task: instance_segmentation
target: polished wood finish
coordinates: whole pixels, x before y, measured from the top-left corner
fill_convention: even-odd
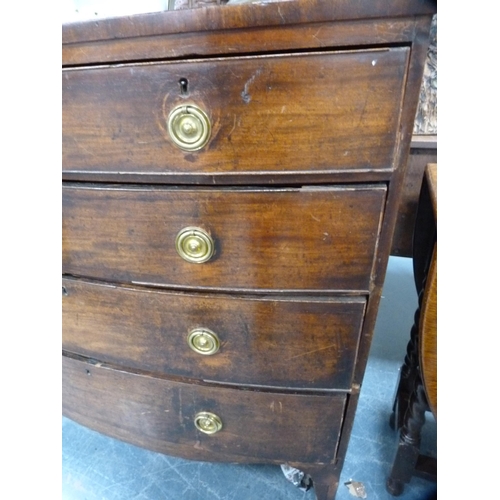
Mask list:
[[[420,360],[423,382],[425,389],[428,403],[433,414],[437,417],[437,239],[433,247],[431,259],[427,273],[420,324]],[[436,226],[437,226],[437,164],[429,164],[426,169],[425,174],[425,179]]]
[[[105,172],[125,181],[127,172],[161,175],[179,173],[208,174],[282,171],[393,170],[393,155],[403,89],[404,73],[410,49],[404,48],[262,57],[232,58],[174,63],[121,65],[113,68],[70,69],[63,72],[63,173]],[[206,112],[212,125],[211,138],[205,148],[195,152],[182,151],[169,137],[167,126],[169,112],[177,106],[195,104]],[[187,79],[187,91],[183,92],[178,82]],[[255,162],[255,151],[260,155]]]
[[[437,221],[437,163],[432,163],[427,166],[425,173],[426,180],[433,212],[436,223]]]
[[[326,291],[330,290],[365,291],[369,290],[386,190],[384,186],[326,186],[320,189],[311,187],[280,189],[197,189],[150,187],[124,187],[66,185],[63,190],[63,273],[111,280],[187,288],[200,287],[211,289],[266,291]],[[176,236],[181,229],[192,226],[201,228],[210,233],[215,243],[215,255],[207,263],[195,264],[187,262],[178,255],[175,246]]]
[[[330,3],[319,0],[301,0],[270,3],[266,5],[247,4],[221,7],[214,6],[200,9],[139,15],[65,25],[62,30],[63,60],[65,64],[81,64],[177,57],[216,53],[235,54],[243,52],[282,50],[295,50],[300,47],[328,47],[332,42],[332,36],[339,30],[341,35],[334,39],[334,46],[372,44],[386,44],[415,41],[416,20],[430,17],[436,10],[436,0],[407,1],[403,0],[379,0],[368,2],[361,0],[336,0]],[[328,33],[322,33],[323,28],[335,28]]]
[[[429,405],[433,414],[437,417],[437,245],[436,245],[427,277],[426,288],[423,303],[420,325],[421,330],[420,335],[421,342],[420,347],[420,359],[423,381]]]
[[[421,430],[426,421],[425,413],[430,410],[437,418],[437,164],[429,164],[426,169],[422,185],[415,229],[414,246],[414,275],[419,301],[410,335],[406,356],[400,371],[400,376],[390,422],[391,426],[398,432],[398,441],[391,469],[386,483],[387,489],[393,496],[398,496],[403,492],[405,483],[409,482],[414,474],[428,479],[437,480],[437,462],[435,458],[426,456],[420,453]]]
[[[108,435],[160,452],[193,459],[215,461],[280,463],[287,461],[313,462],[319,464],[334,463],[346,394],[314,395],[259,391],[185,383],[99,365],[63,356],[63,410],[68,417]],[[214,435],[205,435],[194,427],[194,416],[201,411],[210,411],[219,416],[224,424],[222,430]]]
[[[349,390],[351,385],[356,349],[358,343],[366,299],[358,297],[346,298],[304,298],[290,299],[172,293],[132,287],[117,286],[64,278],[63,323],[63,348],[68,351],[107,362],[155,372],[235,384]],[[216,333],[222,343],[219,352],[210,356],[197,354],[188,345],[186,338],[192,329],[205,327]]]
[[[63,310],[64,378],[63,411],[70,417],[101,432],[155,450],[187,458],[249,462],[287,463],[312,474],[318,500],[331,500],[335,494],[347,448],[375,322],[402,189],[434,5],[433,1],[296,0],[203,8],[74,24],[63,27]],[[209,143],[199,151],[186,153],[174,146],[165,128],[171,108],[179,103],[196,104],[208,114],[213,128]],[[202,227],[215,241],[215,255],[202,265],[185,262],[175,251],[175,238],[181,228]],[[196,354],[184,342],[191,326],[208,328],[220,335],[221,347],[213,357]],[[212,411],[221,417],[224,429],[210,437],[196,431],[192,420],[197,411]],[[179,86],[179,78],[187,78],[187,89]]]

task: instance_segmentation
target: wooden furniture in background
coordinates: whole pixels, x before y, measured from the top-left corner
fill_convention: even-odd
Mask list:
[[[414,474],[430,479],[436,479],[436,460],[420,454],[420,445],[421,429],[425,422],[425,412],[430,410],[437,419],[437,164],[429,164],[425,170],[415,227],[414,248],[414,274],[419,300],[419,307],[415,314],[415,322],[412,328],[406,356],[400,372],[400,378],[391,419],[391,426],[398,431],[398,443],[392,467],[387,482],[387,489],[393,495],[398,496],[403,492],[404,486]]]
[[[430,163],[437,163],[437,135],[413,135],[403,183],[401,199],[399,204],[397,217],[391,249],[391,255],[402,257],[413,257],[413,237],[420,193],[422,183],[426,167]]]
[[[333,499],[337,489],[366,364],[400,200],[434,2],[392,0],[384,2],[298,0],[294,1],[206,7],[72,24],[63,27],[63,414],[99,432],[160,452],[196,460],[289,464],[311,474],[319,500]]]

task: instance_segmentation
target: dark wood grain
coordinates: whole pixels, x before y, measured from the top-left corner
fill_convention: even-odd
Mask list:
[[[63,25],[62,40],[63,44],[156,35],[262,27],[296,25],[336,20],[340,21],[364,19],[370,19],[425,15],[432,15],[436,10],[436,0],[414,0],[409,2],[404,0],[373,0],[369,2],[362,0],[337,0],[330,2],[319,0],[296,0],[292,1],[250,3],[241,5],[211,6],[199,9],[137,15],[93,21],[80,22]]]
[[[429,32],[432,18],[428,17],[420,20],[416,25],[406,84],[406,88],[401,117],[401,125],[397,145],[395,162],[396,168],[390,180],[382,227],[377,252],[377,257],[373,280],[373,288],[368,300],[362,335],[363,339],[360,344],[355,372],[354,383],[361,384],[369,352],[371,339],[373,334],[390,252],[398,211],[402,196],[405,171],[408,156],[410,148],[414,119],[418,103],[419,92],[429,41]]]
[[[337,441],[344,414],[345,394],[325,395],[306,395],[246,390],[205,385],[187,384],[90,364],[63,356],[63,413],[71,419],[105,434],[155,451],[197,460],[243,462],[259,462],[310,461],[314,463],[332,463],[336,456]],[[222,430],[214,435],[206,435],[197,430],[192,422],[199,411],[209,411],[219,416],[223,424]]]
[[[346,452],[373,332],[399,206],[435,1],[397,0],[300,0],[195,9],[75,24],[63,28],[63,271],[65,277],[63,407],[66,415],[98,431],[150,449],[182,457],[215,461],[288,463],[312,474],[319,500],[333,500]],[[173,146],[164,127],[169,111],[178,103],[198,104],[208,112],[214,129],[207,147],[195,153],[183,153]],[[173,244],[178,231],[185,226],[203,227],[216,240],[216,255],[206,264],[189,264],[178,257]],[[201,358],[187,348],[184,340],[193,322],[219,333],[223,345],[217,355]],[[201,409],[220,413],[225,428],[214,436],[199,435],[192,423],[194,414]],[[189,92],[180,95],[179,78],[188,78]],[[78,354],[95,358],[91,363],[74,359]]]
[[[406,66],[409,50],[405,48],[288,56],[237,58],[190,62],[137,65],[71,70],[63,71],[63,169],[64,173],[95,171],[116,174],[122,181],[126,173],[162,174],[166,172],[189,173],[322,171],[391,169]],[[180,104],[195,104],[207,113],[212,124],[211,140],[201,151],[187,152],[182,150],[168,137],[167,122],[170,111]],[[188,93],[183,96],[179,83],[181,77],[188,80]]]
[[[296,388],[324,388],[349,390],[365,302],[364,298],[298,299],[257,298],[174,293],[100,284],[78,280],[64,279],[63,283],[66,293],[63,297],[63,349],[104,361],[134,368],[174,375],[236,384],[278,386]],[[211,356],[197,354],[188,346],[187,337],[190,331],[201,326],[218,334],[221,344],[219,352]]]
[[[261,291],[368,290],[369,286],[386,190],[384,186],[332,187],[291,189],[178,189],[143,187],[96,187],[65,185],[63,189],[63,273],[123,282],[131,282],[191,288]],[[212,235],[216,250],[211,260],[202,264],[189,263],[180,258],[175,249],[175,237],[180,230],[190,226],[200,227]]]
[[[108,39],[96,41],[64,44],[62,50],[63,66],[76,66],[95,63],[110,63],[146,60],[171,60],[179,58],[220,55],[251,54],[264,50],[273,52],[294,50],[298,47],[311,50],[338,47],[376,46],[382,44],[411,44],[414,38],[415,26],[415,18],[399,18],[362,20],[334,21],[300,25],[285,25],[274,28],[264,27],[256,27],[226,30],[199,31],[187,33],[174,33],[119,39]]]

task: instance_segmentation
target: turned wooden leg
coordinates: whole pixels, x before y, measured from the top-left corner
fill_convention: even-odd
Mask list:
[[[404,362],[401,368],[399,381],[390,422],[392,428],[398,430],[398,443],[391,471],[386,483],[386,488],[391,495],[398,496],[403,492],[405,483],[409,482],[414,473],[419,455],[421,429],[425,421],[425,412],[429,409],[419,369],[419,329],[420,313],[425,287],[425,278],[418,296],[418,307],[416,311]]]
[[[420,440],[422,427],[425,422],[425,413],[428,408],[423,385],[418,377],[415,389],[410,396],[407,412],[404,417],[404,423],[399,432],[399,439],[391,471],[386,483],[386,487],[389,493],[394,496],[400,495],[404,489],[404,484],[409,482],[415,471],[420,452]]]
[[[395,430],[400,429],[404,423],[404,419],[409,407],[410,396],[414,390],[416,383],[416,378],[419,372],[419,362],[418,337],[420,314],[424,294],[424,285],[420,290],[418,297],[418,306],[415,312],[413,325],[410,334],[410,339],[408,343],[405,358],[400,370],[399,378],[395,397],[389,423],[390,427]]]

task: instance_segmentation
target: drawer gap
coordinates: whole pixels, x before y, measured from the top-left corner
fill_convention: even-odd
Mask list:
[[[281,57],[285,56],[346,53],[362,51],[366,52],[371,50],[378,51],[388,49],[411,47],[411,42],[407,43],[391,43],[360,45],[330,46],[289,50],[285,49],[281,50],[271,50],[264,52],[256,52],[222,53],[214,57],[213,55],[191,54],[179,56],[158,58],[150,58],[145,62],[144,58],[136,59],[123,60],[108,64],[96,63],[90,63],[67,65],[61,66],[64,71],[69,70],[111,68],[132,65],[136,66],[141,65],[168,63],[197,62],[205,61],[236,60],[252,59],[277,56]],[[68,44],[65,46],[77,45],[79,44]]]
[[[368,299],[369,293],[359,294],[342,292],[339,296],[325,296],[323,290],[317,295],[310,293],[301,295],[298,293],[292,295],[280,293],[278,291],[270,293],[253,291],[247,293],[236,295],[233,293],[227,293],[223,290],[215,294],[220,297],[237,300],[239,298],[244,298],[250,300],[254,299],[260,301],[264,300],[293,302],[306,300],[316,302],[329,302],[334,298],[336,302],[343,302],[364,301]],[[156,293],[173,293],[180,296],[187,295],[193,295],[203,297],[209,297],[213,295],[212,290],[209,294],[199,289],[193,290],[171,289],[170,287],[158,286],[153,287],[140,284],[120,282],[98,279],[91,277],[79,276],[67,274],[62,275],[63,280],[72,280],[76,282],[100,285],[116,289],[136,290],[145,292]],[[64,286],[63,295],[68,296],[69,294]]]
[[[261,386],[224,383],[175,376],[171,375],[167,376],[160,373],[152,372],[126,367],[112,363],[102,362],[98,360],[77,354],[66,350],[62,350],[63,359],[64,357],[88,364],[89,370],[87,370],[89,376],[91,376],[91,371],[92,367],[97,367],[101,369],[107,369],[152,378],[193,385],[211,387],[216,386],[222,388],[226,388],[246,392],[260,392],[295,395],[311,395],[340,394],[348,394],[352,391],[341,390],[319,389],[304,389]]]
[[[355,184],[364,183],[388,182],[392,177],[394,170],[390,165],[386,168],[374,170],[364,169],[316,171],[313,173],[306,171],[276,172],[272,171],[254,173],[249,171],[238,173],[215,173],[205,174],[201,173],[189,174],[168,173],[114,172],[88,172],[73,170],[63,172],[62,181],[74,184],[91,183],[96,185],[109,184],[117,184],[117,180],[122,185],[159,185],[189,187],[234,187],[242,185],[260,187],[294,187],[306,183],[311,185],[316,184],[324,184],[351,183]]]

